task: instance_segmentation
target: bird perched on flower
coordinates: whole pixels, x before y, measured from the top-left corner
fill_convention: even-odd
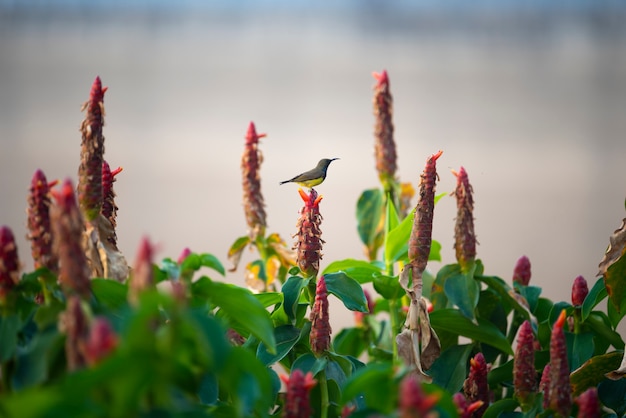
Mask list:
[[[311,188],[320,184],[325,180],[327,173],[328,167],[332,161],[340,159],[339,158],[325,159],[320,160],[315,168],[300,174],[288,180],[280,182],[281,185],[287,183],[293,182],[304,187]]]

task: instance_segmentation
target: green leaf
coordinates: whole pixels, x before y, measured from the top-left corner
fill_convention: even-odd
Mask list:
[[[52,328],[44,332],[40,332],[34,335],[27,346],[19,349],[16,358],[15,370],[12,377],[12,386],[14,390],[20,390],[44,382],[48,375],[48,371],[49,353],[54,351],[50,348],[54,346],[54,341],[60,339],[60,335],[56,329]]]
[[[624,342],[619,333],[615,332],[611,327],[608,319],[604,313],[597,311],[592,311],[585,322],[585,324],[589,326],[591,331],[605,340],[618,349],[624,349]]]
[[[570,381],[572,388],[572,395],[576,397],[590,387],[595,387],[605,379],[605,374],[619,368],[623,356],[623,352],[613,352],[593,357],[576,370],[570,374]]]
[[[295,320],[297,316],[297,310],[300,298],[302,288],[305,287],[309,280],[303,278],[299,276],[291,276],[283,285],[281,290],[284,296],[284,310],[291,321]]]
[[[350,355],[355,357],[359,357],[364,352],[367,347],[367,339],[365,329],[361,327],[353,327],[349,328],[344,328],[337,333],[333,340],[333,344],[332,345],[335,351],[340,354]]]
[[[367,313],[368,311],[367,301],[364,294],[363,290],[357,281],[347,276],[345,273],[340,272],[338,273],[331,273],[324,276],[328,292],[334,295],[341,300],[347,309]]]
[[[464,336],[473,340],[488,344],[508,354],[514,354],[510,344],[506,338],[492,323],[481,318],[478,318],[478,324],[474,323],[460,312],[453,309],[442,309],[433,311],[430,315],[431,324],[439,334],[439,330],[445,331]]]
[[[283,359],[288,354],[298,341],[300,337],[300,329],[297,328],[291,325],[283,325],[275,328],[274,332],[276,343],[276,353],[269,353],[264,343],[260,343],[257,349],[257,358],[266,365],[270,365]]]
[[[582,307],[582,319],[584,322],[595,306],[602,300],[607,297],[607,293],[603,278],[601,276],[589,291],[589,292],[584,301]]]
[[[472,345],[455,345],[443,351],[438,359],[437,358],[429,370],[428,374],[433,376],[433,382],[445,389],[450,393],[455,393],[460,390],[467,375],[468,359],[472,350]]]
[[[530,320],[531,318],[530,312],[525,307],[521,305],[516,298],[512,296],[513,289],[505,282],[501,278],[494,276],[476,276],[476,279],[481,281],[487,285],[490,288],[498,293],[502,299],[503,299],[525,319]],[[528,287],[524,286],[524,290],[528,290]],[[528,301],[530,307],[530,302]]]
[[[213,269],[225,277],[225,270],[222,264],[218,258],[213,255],[208,253],[204,253],[200,254],[192,253],[187,256],[183,261],[181,265],[181,270],[186,271],[198,271],[202,267],[207,267]],[[240,241],[243,238],[248,238],[247,236],[239,238]],[[246,244],[247,245],[246,241],[243,247],[244,249]]]
[[[615,381],[607,379],[598,385],[598,396],[603,405],[615,411],[618,417],[622,417],[626,412],[626,379],[620,379]]]
[[[331,263],[323,270],[322,275],[338,272],[343,272],[347,275],[361,284],[367,283],[372,281],[374,275],[380,272],[380,268],[371,262],[352,259],[343,259],[345,260],[336,261]]]
[[[495,402],[488,407],[483,415],[483,418],[496,418],[501,417],[506,413],[513,413],[519,405],[516,399],[508,398],[504,398],[506,399],[501,399]],[[523,417],[523,414],[519,413],[515,416]],[[507,415],[507,417],[514,415]]]
[[[363,400],[367,406],[383,413],[389,413],[395,408],[397,397],[397,389],[393,379],[393,369],[391,363],[374,363],[366,366],[356,371],[348,380],[343,388],[342,397],[342,403],[346,403],[350,401],[359,399]]]
[[[458,307],[461,312],[465,316],[471,320],[475,320],[475,309],[478,303],[480,287],[471,274],[458,274],[447,278],[444,285],[444,290],[448,300]]]
[[[324,357],[316,358],[313,354],[309,353],[305,353],[299,357],[293,362],[291,370],[299,369],[304,373],[311,372],[314,376],[326,367],[327,359],[328,358]]]
[[[268,312],[252,293],[246,289],[234,285],[218,282],[214,282],[204,276],[191,286],[197,285],[201,282],[206,287],[207,295],[213,305],[220,307],[223,312],[234,322],[239,324],[248,331],[260,339],[267,346],[267,350],[271,353],[276,353],[276,344],[272,322]]]
[[[569,332],[565,332],[567,347],[568,363],[570,370],[575,370],[581,366],[585,362],[591,358],[594,352],[594,333],[589,332],[574,334]]]
[[[114,280],[97,278],[91,280],[92,291],[98,304],[104,309],[116,311],[127,304],[127,295],[128,289],[127,285]]]
[[[608,292],[609,298],[618,312],[624,312],[626,308],[626,246],[621,247],[621,255],[615,262],[608,267],[604,276],[604,281]]]
[[[405,293],[405,292],[400,285],[399,280],[397,276],[393,277],[388,276],[380,274],[375,276],[373,283],[374,288],[383,298],[388,299],[398,299],[402,297]]]
[[[366,247],[370,255],[375,255],[376,251],[380,245],[380,233],[382,226],[383,195],[380,189],[370,189],[364,191],[359,198],[357,205],[357,228],[359,236],[362,242]]]
[[[0,361],[4,362],[13,356],[17,346],[17,334],[22,325],[22,322],[17,314],[10,315],[0,315]]]
[[[387,233],[385,245],[385,261],[387,264],[391,264],[401,260],[408,260],[408,244],[413,225],[415,210],[413,210],[404,218],[400,224]],[[429,256],[429,260],[434,261],[441,261],[441,245],[437,240],[432,240]]]

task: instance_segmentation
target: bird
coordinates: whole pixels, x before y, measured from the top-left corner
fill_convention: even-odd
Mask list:
[[[332,161],[340,159],[338,158],[334,158],[330,159],[324,158],[319,161],[316,167],[310,170],[300,174],[288,180],[283,181],[279,183],[280,185],[292,182],[305,187],[311,188],[320,184],[325,180],[327,173],[328,167]]]

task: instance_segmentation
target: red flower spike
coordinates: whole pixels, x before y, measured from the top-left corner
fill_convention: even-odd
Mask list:
[[[255,240],[257,236],[263,235],[267,226],[264,199],[261,192],[260,173],[260,168],[263,158],[259,146],[259,139],[266,136],[265,134],[257,134],[254,123],[250,122],[246,138],[244,150],[241,161],[243,193],[243,202],[246,219],[249,229],[250,239]]]
[[[81,143],[81,162],[79,168],[78,201],[87,221],[93,221],[101,211],[103,200],[102,181],[101,183],[104,148],[104,137],[102,133],[104,122],[104,94],[107,89],[102,87],[100,78],[96,77],[91,90],[89,100],[83,105],[86,115],[81,125],[82,138]]]
[[[484,405],[484,401],[476,401],[472,403],[468,402],[464,394],[458,392],[453,395],[453,401],[457,407],[459,418],[471,418],[474,412]]]
[[[87,364],[91,365],[95,365],[99,363],[114,351],[118,343],[118,339],[111,325],[107,319],[103,317],[97,317],[92,323],[85,345],[85,356]]]
[[[537,388],[537,374],[534,365],[535,350],[534,349],[534,338],[532,328],[530,323],[527,319],[521,325],[518,332],[517,343],[514,360],[513,374],[514,378],[514,389],[515,395],[524,411],[532,405]]]
[[[87,319],[82,307],[80,299],[73,295],[68,298],[66,310],[60,318],[62,322],[61,327],[66,334],[65,349],[68,370],[73,371],[83,367],[86,363],[85,352],[85,345],[88,335]]]
[[[549,396],[549,408],[557,414],[563,417],[568,417],[572,406],[571,390],[570,383],[570,374],[567,355],[565,335],[563,329],[566,318],[566,311],[562,310],[557,320],[553,326],[550,343],[550,373]]]
[[[527,256],[523,256],[518,259],[514,268],[513,276],[512,281],[521,285],[528,286],[531,278],[531,264],[529,259]]]
[[[111,171],[109,164],[103,159],[101,176],[103,200],[102,204],[101,213],[106,219],[108,219],[114,230],[116,226],[116,217],[118,208],[115,203],[115,197],[116,195],[113,189],[113,184],[116,180],[115,176],[123,170],[121,166],[116,169],[117,170]],[[115,232],[108,240],[113,240],[112,244],[116,244]]]
[[[487,376],[489,368],[482,353],[478,352],[470,361],[470,371],[468,376],[463,385],[463,390],[468,401],[471,402],[482,401],[484,404],[471,415],[475,418],[481,418],[488,406],[490,401],[490,396]]]
[[[394,139],[394,128],[392,120],[393,112],[393,99],[390,92],[388,75],[385,70],[381,74],[372,73],[377,82],[374,88],[374,114],[376,119],[375,126],[375,148],[376,166],[380,180],[386,190],[391,190],[397,168],[397,156],[396,145]]]
[[[147,237],[142,237],[136,257],[130,280],[128,296],[131,303],[136,304],[138,301],[139,295],[146,290],[152,288],[154,285],[153,266],[154,248]]]
[[[59,261],[59,281],[65,293],[75,293],[86,299],[90,297],[91,292],[90,271],[85,253],[82,245],[84,226],[83,220],[78,208],[72,183],[68,178],[61,186],[60,190],[53,190],[52,194],[56,204],[51,207],[50,213],[53,236],[53,250]]]
[[[305,203],[301,211],[301,215],[297,223],[297,233],[293,236],[298,238],[293,248],[297,251],[296,258],[296,262],[303,274],[309,277],[313,277],[318,274],[320,261],[322,257],[321,250],[324,242],[321,238],[321,231],[320,226],[323,219],[319,210],[319,205],[321,198],[313,188],[308,195],[299,188],[299,193]]]
[[[543,395],[543,401],[542,405],[544,410],[546,410],[549,408],[550,396],[550,376],[551,372],[550,371],[551,367],[549,362],[544,368],[541,378],[539,386],[539,390]]]
[[[572,300],[572,305],[576,307],[581,307],[585,299],[589,292],[587,282],[583,276],[578,276],[574,281],[572,288],[571,298]]]
[[[48,183],[45,175],[41,170],[37,170],[33,176],[29,192],[27,214],[28,212],[28,227],[29,233],[27,237],[31,242],[31,252],[33,259],[35,268],[45,267],[56,273],[58,266],[58,261],[52,250],[52,233],[50,221],[50,207],[51,203],[50,194],[50,189],[57,182]]]
[[[591,387],[577,397],[576,403],[579,405],[579,410],[577,416],[579,418],[600,418],[602,414],[602,411],[598,396],[597,389],[596,387]]]
[[[400,385],[399,414],[399,418],[419,418],[428,416],[428,414],[439,401],[440,400],[440,396],[436,394],[425,394],[416,375],[412,374],[408,374],[402,381]]]
[[[323,275],[317,282],[316,289],[316,293],[314,305],[311,311],[310,318],[311,322],[310,341],[311,350],[316,354],[320,354],[330,348],[331,334],[332,331],[329,319],[329,308],[328,295],[324,277]]]
[[[178,265],[179,264],[182,264],[188,256],[192,253],[190,249],[186,247],[183,250],[179,256],[177,260]]]
[[[282,415],[283,418],[294,418],[307,417],[311,416],[312,409],[310,403],[310,391],[317,383],[311,372],[305,374],[299,369],[293,369],[290,377],[280,376],[287,388],[285,405]]]
[[[457,205],[457,214],[455,228],[455,242],[456,258],[461,267],[465,269],[475,258],[476,254],[476,246],[477,242],[475,234],[473,212],[474,206],[472,193],[474,192],[469,182],[467,173],[463,167],[460,167],[459,172],[452,171],[457,178],[457,185],[455,190],[452,194],[456,197]]]
[[[13,287],[18,283],[20,266],[15,239],[12,230],[6,226],[2,226],[0,229],[0,305],[3,305],[6,297]]]
[[[419,199],[417,204],[413,227],[409,241],[409,247],[408,251],[409,259],[413,265],[413,274],[419,273],[419,276],[425,270],[430,251],[432,239],[432,225],[433,221],[435,189],[437,177],[436,168],[436,161],[441,156],[443,151],[439,151],[429,157],[424,170],[420,177],[419,192]]]

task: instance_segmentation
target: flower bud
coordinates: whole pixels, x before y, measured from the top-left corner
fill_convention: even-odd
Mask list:
[[[566,318],[566,311],[562,310],[557,320],[553,326],[550,343],[550,373],[549,396],[549,408],[561,417],[568,417],[572,406],[571,390],[570,383],[570,374],[567,356],[566,341],[563,328]]]
[[[310,316],[311,323],[310,340],[311,349],[315,354],[319,354],[329,349],[331,338],[331,329],[329,317],[329,308],[328,295],[324,277],[323,275],[317,282],[315,300]]]
[[[573,306],[578,307],[582,306],[586,297],[589,292],[586,280],[582,276],[578,276],[574,281],[572,288],[571,298]]]
[[[241,161],[244,210],[249,230],[250,239],[255,240],[257,236],[265,234],[266,224],[266,216],[264,200],[261,192],[260,171],[260,166],[263,160],[261,152],[259,148],[259,139],[266,136],[265,134],[257,134],[254,123],[250,122],[246,138],[244,150]]]
[[[28,238],[31,242],[31,251],[35,268],[45,267],[54,272],[58,270],[58,260],[52,249],[52,229],[50,221],[50,208],[51,204],[50,193],[50,186],[44,174],[41,170],[37,170],[33,176],[29,192],[27,214],[28,212]]]
[[[534,338],[532,328],[529,321],[525,320],[520,327],[518,332],[517,343],[514,360],[513,377],[514,375],[514,391],[515,395],[523,409],[526,410],[531,407],[537,388],[537,374],[534,367]]]
[[[483,354],[479,352],[470,360],[470,371],[468,376],[463,385],[463,390],[467,399],[471,402],[482,401],[483,405],[474,412],[473,417],[479,418],[483,415],[489,404],[490,400],[489,385],[488,387],[487,375],[489,370]]]
[[[282,415],[283,418],[291,418],[310,417],[312,410],[310,403],[310,391],[317,383],[310,371],[305,374],[299,369],[294,369],[291,373],[290,377],[280,376],[286,386],[286,400]]]
[[[3,305],[8,294],[19,281],[19,273],[20,267],[16,244],[12,230],[6,226],[2,226],[0,229],[0,305]]]
[[[530,261],[527,256],[522,256],[517,260],[514,270],[512,282],[527,286],[528,286],[531,276],[531,265]]]
[[[456,198],[457,204],[457,214],[455,226],[455,244],[456,258],[458,262],[464,270],[476,257],[476,245],[477,241],[475,237],[473,211],[474,207],[472,195],[473,191],[469,181],[467,173],[462,166],[458,173],[453,171],[453,173],[457,178],[457,185],[453,194]]]
[[[389,86],[389,80],[387,72],[384,69],[382,73],[373,73],[374,78],[377,80],[374,90],[374,113],[376,121],[375,124],[375,148],[376,166],[380,180],[386,190],[392,189],[392,185],[395,180],[395,175],[397,168],[397,156],[396,147],[394,139],[394,128],[392,120],[393,110],[393,101]]]
[[[399,406],[400,411],[399,416],[401,418],[416,418],[427,417],[429,413],[436,405],[440,399],[440,396],[436,394],[432,394],[428,395],[424,393],[419,381],[415,374],[409,374],[401,380]]]
[[[601,406],[599,401],[597,389],[596,387],[591,387],[577,397],[576,403],[578,404],[579,408],[577,416],[579,418],[600,418],[602,414]]]

